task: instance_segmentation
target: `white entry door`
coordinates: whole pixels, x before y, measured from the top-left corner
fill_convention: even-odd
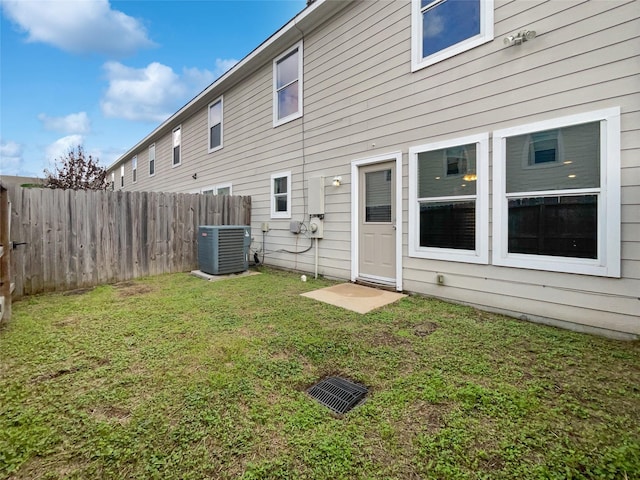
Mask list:
[[[377,164],[359,166],[358,237],[358,279],[392,286],[396,286],[396,162],[392,161]]]

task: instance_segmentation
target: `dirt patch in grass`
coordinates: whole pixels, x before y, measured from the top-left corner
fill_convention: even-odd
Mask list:
[[[120,282],[122,283],[115,284],[114,288],[118,289],[118,295],[121,297],[129,297],[147,294],[156,290],[150,285],[141,284],[133,282]]]
[[[376,331],[372,331],[364,340],[365,342],[374,347],[401,347],[412,344],[409,338],[401,336],[389,331],[378,330]]]
[[[414,327],[414,334],[419,337],[425,337],[431,334],[437,330],[438,326],[435,322],[426,322],[419,324]]]
[[[54,372],[37,376],[31,379],[31,383],[39,383],[55,379],[65,375],[72,374],[82,369],[79,367],[73,367],[69,368],[60,369]]]
[[[80,322],[80,318],[76,317],[69,317],[65,319],[54,323],[53,322],[53,326],[61,328],[78,324]]]
[[[91,287],[89,288],[84,288],[67,291],[63,292],[62,295],[65,296],[69,296],[82,295],[90,292],[94,290],[95,287]]]
[[[129,423],[131,416],[131,411],[127,409],[111,405],[106,405],[104,406],[100,406],[90,411],[90,414],[95,418],[100,421],[112,422],[116,422],[122,425],[125,425]]]
[[[106,358],[94,357],[90,359],[93,364],[89,366],[85,365],[76,365],[69,367],[59,369],[50,373],[38,375],[32,378],[29,383],[35,383],[35,384],[56,379],[68,375],[73,374],[82,370],[93,369],[110,364],[110,359]]]

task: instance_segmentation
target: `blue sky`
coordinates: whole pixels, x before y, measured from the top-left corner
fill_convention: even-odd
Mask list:
[[[81,144],[86,152],[98,157],[106,167],[239,60],[245,56],[305,7],[305,0],[149,1],[67,0],[0,0],[0,175],[43,176],[43,170],[72,147]]]

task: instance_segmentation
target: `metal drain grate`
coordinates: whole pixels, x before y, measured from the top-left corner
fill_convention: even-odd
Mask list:
[[[350,410],[362,401],[369,391],[364,387],[339,377],[329,377],[308,389],[308,394],[322,404],[339,414],[344,414]]]

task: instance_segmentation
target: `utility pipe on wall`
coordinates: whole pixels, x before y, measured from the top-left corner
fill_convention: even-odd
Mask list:
[[[318,277],[318,238],[315,238],[315,269],[314,274],[315,272],[314,278],[317,279]]]

